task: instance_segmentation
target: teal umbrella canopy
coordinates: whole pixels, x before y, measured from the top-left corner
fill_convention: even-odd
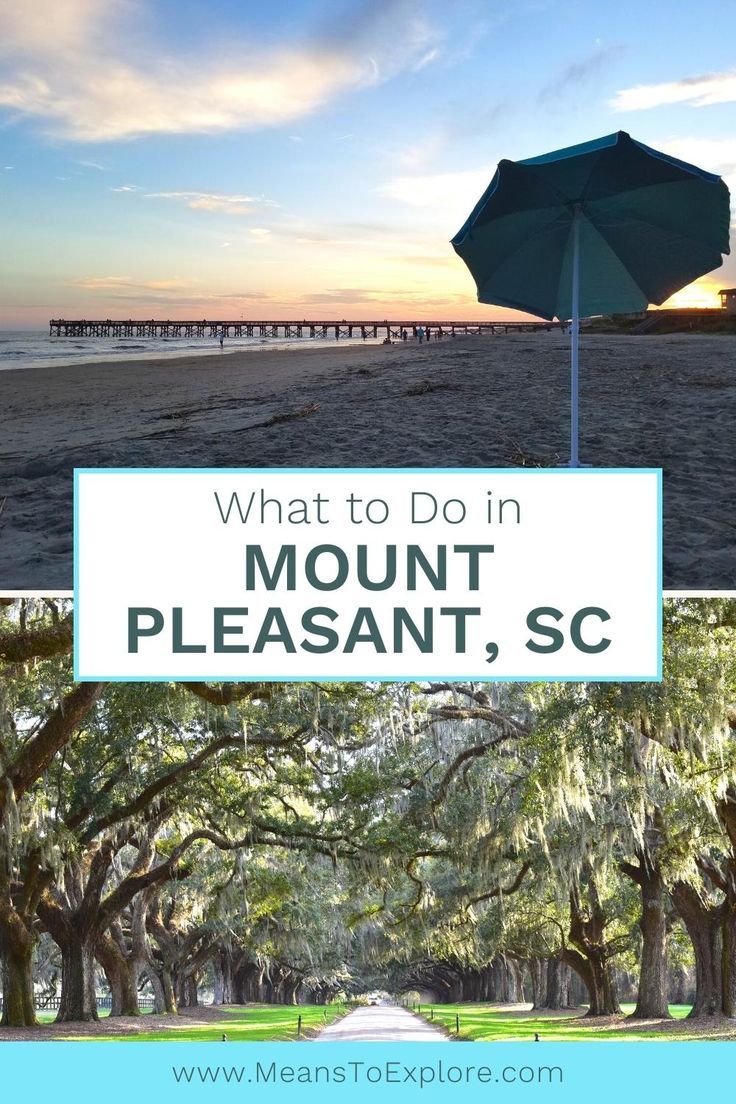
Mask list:
[[[679,289],[722,264],[722,254],[729,253],[729,192],[722,178],[646,146],[622,131],[599,139],[518,162],[501,160],[493,179],[452,243],[475,279],[479,301],[521,310],[549,319],[635,311],[661,303]],[[578,287],[577,304],[573,300],[573,284]]]

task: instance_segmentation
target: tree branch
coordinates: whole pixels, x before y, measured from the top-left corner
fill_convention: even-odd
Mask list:
[[[10,664],[19,664],[35,658],[41,659],[69,653],[72,647],[73,637],[73,618],[71,613],[58,623],[29,629],[20,629],[0,634],[0,660]]]

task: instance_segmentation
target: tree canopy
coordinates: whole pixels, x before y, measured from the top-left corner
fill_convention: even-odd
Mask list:
[[[206,992],[217,1002],[325,1000],[374,987],[427,990],[444,1000],[533,1000],[538,1008],[585,1002],[591,1015],[616,1015],[623,987],[636,993],[635,1017],[664,1019],[674,987],[690,984],[694,1016],[736,1016],[736,603],[723,599],[666,601],[662,683],[398,684],[73,683],[70,660],[72,611],[67,601],[29,600],[6,603],[0,613],[0,946],[4,1024],[32,1025],[38,1003],[58,990],[61,1020],[95,1019],[101,989],[110,990],[113,1014],[136,1015],[140,990],[152,994],[156,1008],[174,1013]]]

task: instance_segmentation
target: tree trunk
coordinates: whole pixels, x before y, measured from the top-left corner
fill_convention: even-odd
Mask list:
[[[20,1027],[34,1026],[36,1022],[32,968],[33,942],[30,934],[26,939],[3,940],[2,971],[3,1010],[0,1022],[1,1026]]]
[[[225,996],[225,976],[221,954],[219,951],[213,958],[213,1005],[218,1006],[228,1003]]]
[[[505,1003],[508,999],[508,991],[506,965],[503,955],[496,955],[490,964],[489,975],[489,991],[491,1002]]]
[[[736,787],[732,783],[719,803],[719,815],[730,844],[730,853],[722,872],[721,887],[725,894],[722,923],[722,963],[721,973],[722,995],[722,1013],[729,1018],[736,1018]]]
[[[584,984],[587,992],[589,1007],[588,1016],[600,1016],[620,1014],[620,1008],[614,978],[610,965],[600,948],[589,948],[585,956],[578,951],[567,948],[562,953],[563,961],[576,972]]]
[[[228,1004],[233,1003],[233,978],[235,970],[235,956],[230,946],[226,945],[215,951],[213,958],[213,964],[215,972],[215,1003]],[[218,1001],[217,990],[220,986],[220,998]]]
[[[724,913],[722,925],[722,968],[721,972],[722,996],[722,1013],[729,1018],[736,1018],[736,895],[730,886],[724,909]]]
[[[164,966],[161,971],[160,977],[163,994],[164,1008],[167,1013],[178,1014],[178,1003],[176,997],[176,991],[171,971],[168,966]]]
[[[505,994],[506,1000],[510,1003],[524,1003],[523,973],[519,964],[516,960],[504,954],[505,970]]]
[[[60,1008],[56,1022],[97,1021],[98,1017],[95,991],[93,941],[70,934],[61,947],[62,955],[62,984]]]
[[[722,928],[723,908],[705,904],[692,886],[679,882],[673,887],[672,896],[675,907],[684,923],[693,947],[695,962],[695,999],[688,1018],[701,1018],[721,1015],[723,1006],[723,974],[721,969],[723,950],[723,933]]]
[[[586,991],[584,983],[578,974],[574,972],[563,964],[562,977],[563,994],[565,1003],[560,1007],[571,1008],[578,1008],[585,1003]]]
[[[285,1004],[294,1005],[298,1005],[298,994],[302,984],[302,978],[291,971],[284,980],[284,986],[283,995]]]
[[[197,1007],[199,1003],[198,996],[198,978],[193,974],[186,979],[187,1005],[189,1007]]]
[[[637,1002],[631,1018],[640,1019],[659,1019],[670,1018],[668,1003],[667,921],[664,903],[665,888],[663,879],[658,866],[653,869],[640,866],[638,881],[641,893],[641,916],[639,924],[642,935],[642,949]]]
[[[587,987],[589,999],[588,1016],[600,1016],[620,1014],[620,1010],[615,981],[605,938],[605,916],[600,902],[594,877],[589,873],[587,881],[590,904],[589,914],[584,911],[578,890],[574,889],[570,895],[570,939],[577,950],[566,949],[563,953],[563,960],[577,972]]]
[[[569,965],[561,960],[560,955],[554,955],[545,960],[541,960],[541,968],[543,976],[542,986],[543,1000],[535,1007],[553,1010],[566,1009],[571,1006],[570,995],[571,969]]]
[[[151,964],[147,964],[144,968],[145,976],[153,991],[154,1004],[153,1009],[154,1013],[176,1012],[176,1008],[171,1008],[167,1007],[166,994],[161,976]]]
[[[540,957],[533,957],[528,962],[528,970],[531,983],[533,1010],[535,1010],[546,1007],[547,995],[547,964],[545,959]]]
[[[589,1011],[589,1015],[608,1015],[621,1013],[614,973],[609,961],[602,955],[599,962],[594,963],[594,970],[600,990],[599,1012]]]
[[[0,1020],[1,1025],[18,1027],[33,1026],[37,1023],[35,1014],[32,961],[35,944],[34,921],[35,905],[31,887],[26,882],[21,897],[24,905],[18,909],[11,896],[9,883],[3,876],[3,887],[0,896],[0,958],[4,999],[2,1016]],[[7,862],[4,845],[0,839],[0,863]]]
[[[198,1006],[198,983],[195,975],[182,973],[180,976],[178,988],[178,1003],[179,1007],[193,1008]]]
[[[692,1003],[692,995],[690,991],[690,984],[687,970],[681,964],[672,969],[669,990],[669,996],[672,1004],[679,1005],[683,1005],[687,1003]]]
[[[587,974],[579,973],[587,988],[589,999],[589,1007],[588,1016],[603,1016],[619,1014],[620,1008],[613,974],[610,966],[600,948],[590,948],[586,956],[588,969]]]
[[[97,943],[96,952],[98,960],[102,966],[111,989],[112,1000],[110,1016],[139,1016],[137,989],[137,973],[133,964],[107,932]]]

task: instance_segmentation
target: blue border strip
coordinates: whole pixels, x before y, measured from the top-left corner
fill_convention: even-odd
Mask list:
[[[724,1041],[669,1041],[667,1034],[635,1042],[610,1040],[556,1041],[543,1039],[538,1043],[514,1041],[436,1043],[432,1042],[337,1042],[227,1043],[177,1042],[174,1026],[169,1040],[157,1043],[104,1041],[70,1042],[6,1042],[2,1051],[3,1090],[8,1100],[50,1100],[57,1104],[77,1104],[94,1096],[110,1104],[127,1104],[136,1099],[197,1102],[258,1100],[270,1104],[298,1101],[307,1104],[402,1102],[413,1101],[442,1104],[455,1100],[473,1104],[497,1099],[560,1102],[567,1104],[618,1104],[622,1101],[727,1099],[727,1086],[733,1082],[734,1042]],[[548,1020],[550,1031],[565,1021]],[[192,1078],[182,1076],[182,1070],[192,1071]],[[299,1072],[310,1070],[309,1081]]]
[[[663,677],[663,591],[663,505],[661,468],[549,468],[383,467],[338,468],[334,467],[279,467],[257,468],[168,467],[162,468],[128,467],[84,467],[73,469],[73,588],[75,619],[73,650],[73,676],[75,681],[138,682],[183,682],[187,681],[270,682],[421,682],[429,680],[456,682],[471,678],[475,682],[661,682]],[[656,476],[657,494],[657,581],[656,585],[657,671],[655,676],[629,675],[618,676],[604,675],[594,678],[587,676],[559,675],[542,678],[526,675],[473,676],[453,675],[371,675],[329,676],[322,673],[293,676],[222,676],[186,674],[145,676],[83,676],[79,674],[77,625],[80,602],[78,539],[79,531],[79,495],[78,476],[86,474],[106,475],[153,474],[201,475],[205,474],[253,476],[279,474],[379,474],[472,474],[505,475],[528,474],[584,476],[604,474],[647,474]]]

